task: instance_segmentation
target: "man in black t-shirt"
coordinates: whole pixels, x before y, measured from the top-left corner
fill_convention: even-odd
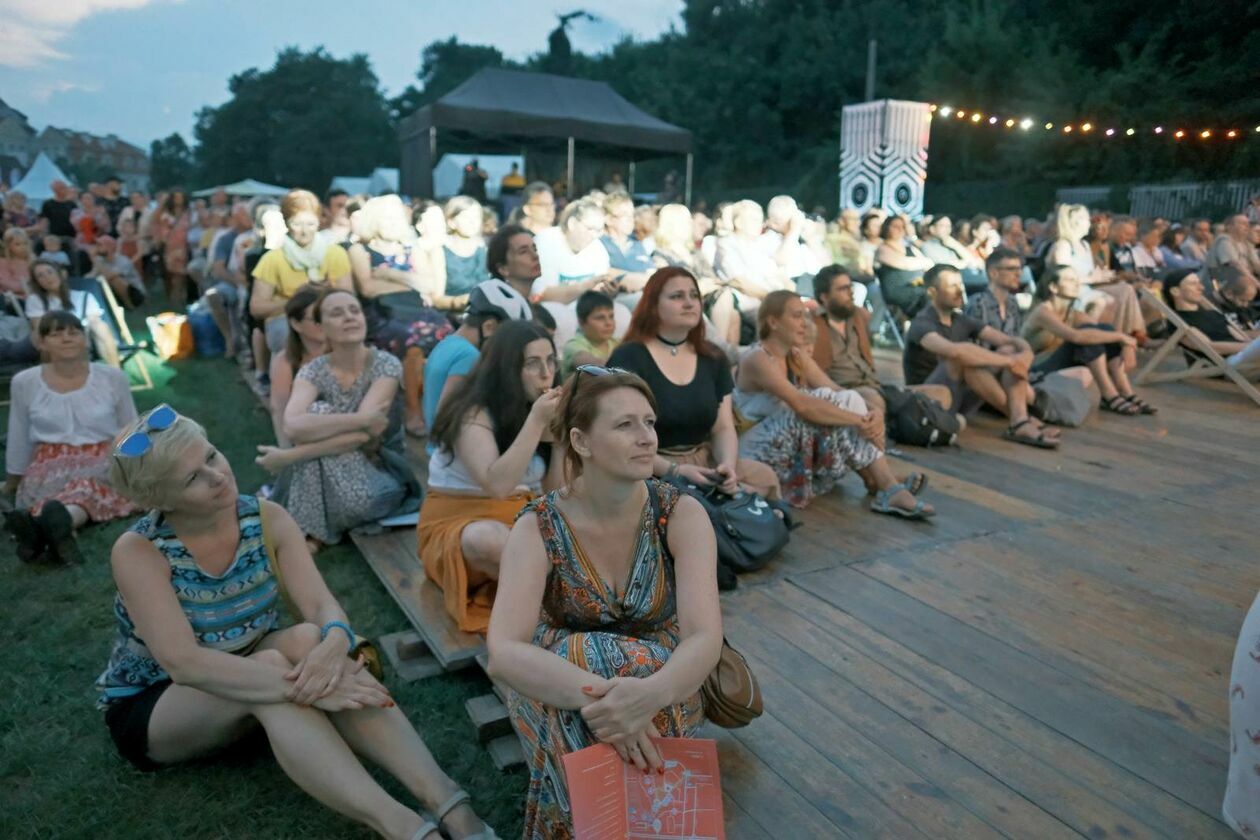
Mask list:
[[[1228,364],[1236,368],[1249,379],[1260,379],[1260,333],[1238,329],[1222,313],[1207,303],[1202,282],[1196,273],[1186,268],[1172,273],[1163,279],[1164,299],[1190,327],[1199,332],[1215,351],[1226,358]]]
[[[912,320],[907,333],[903,368],[907,385],[926,383],[948,386],[953,398],[949,410],[966,414],[972,413],[985,403],[1007,416],[1011,425],[1002,436],[1013,441],[1043,448],[1057,448],[1059,441],[1057,431],[1043,425],[1027,413],[1032,391],[1028,381],[1029,369],[1033,359],[1031,348],[1023,339],[1006,334],[958,311],[963,301],[963,280],[957,269],[946,265],[936,265],[925,273],[924,282],[929,304]],[[976,342],[995,348],[990,350]]]
[[[70,216],[77,207],[74,190],[69,187],[66,183],[58,180],[50,185],[55,196],[45,201],[41,207],[39,216],[46,221],[47,233],[60,238],[73,240],[77,234]]]
[[[123,209],[130,205],[129,198],[122,196],[122,183],[119,176],[111,174],[104,180],[104,195],[98,198],[98,202],[103,206],[109,218],[110,226],[108,233],[116,237],[118,233],[118,219]]]

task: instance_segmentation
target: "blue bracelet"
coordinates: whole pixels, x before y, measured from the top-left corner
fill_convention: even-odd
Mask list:
[[[355,634],[349,625],[343,622],[334,620],[328,622],[321,627],[321,642],[326,639],[330,630],[334,628],[340,628],[345,632],[348,638],[348,653],[354,649],[355,643]]]

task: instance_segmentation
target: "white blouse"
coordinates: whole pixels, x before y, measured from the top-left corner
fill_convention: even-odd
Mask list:
[[[115,368],[92,362],[85,386],[71,392],[59,393],[48,387],[42,375],[43,365],[29,368],[17,374],[10,384],[11,401],[6,452],[6,469],[9,474],[20,475],[27,469],[37,445],[43,443],[77,445],[93,444],[113,439],[126,424],[136,419],[137,413],[126,374]]]

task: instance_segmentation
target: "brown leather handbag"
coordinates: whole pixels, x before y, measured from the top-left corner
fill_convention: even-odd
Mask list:
[[[739,728],[747,725],[763,713],[763,703],[759,685],[745,658],[724,639],[718,665],[701,686],[701,692],[705,715],[713,723],[727,729]]]
[[[759,685],[745,658],[729,644],[724,636],[719,662],[700,688],[705,716],[716,725],[730,729],[746,726],[763,713],[763,703]],[[650,505],[662,550],[670,557],[667,539],[668,521],[661,510],[655,487],[649,481],[648,492]]]

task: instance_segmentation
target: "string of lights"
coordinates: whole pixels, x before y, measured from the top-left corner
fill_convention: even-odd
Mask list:
[[[1260,124],[1249,131],[1239,127],[1213,127],[1192,129],[1179,126],[1175,123],[1139,126],[1122,124],[1102,126],[1091,121],[1059,123],[1048,121],[1043,122],[1030,116],[1019,117],[986,113],[945,104],[930,104],[930,110],[935,118],[963,124],[994,127],[1027,132],[1039,128],[1043,131],[1057,131],[1066,135],[1092,135],[1106,138],[1133,137],[1139,134],[1147,134],[1170,138],[1174,140],[1195,139],[1206,141],[1215,139],[1234,140],[1241,139],[1249,134],[1260,137]]]

